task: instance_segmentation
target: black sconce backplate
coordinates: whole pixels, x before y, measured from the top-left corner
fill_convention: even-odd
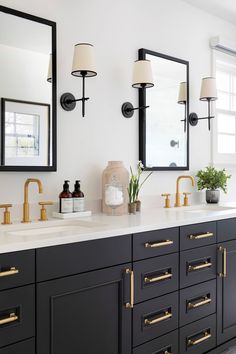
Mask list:
[[[70,93],[65,93],[61,96],[60,101],[61,105],[64,110],[68,111],[72,111],[76,107],[76,103],[74,95]]]
[[[127,102],[125,102],[122,106],[122,113],[125,118],[131,118],[133,116],[134,112],[134,108],[132,104],[133,103]]]

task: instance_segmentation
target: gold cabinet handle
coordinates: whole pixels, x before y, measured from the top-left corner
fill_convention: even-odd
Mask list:
[[[213,237],[214,235],[214,233],[210,232],[205,233],[196,235],[191,234],[189,237],[190,240],[197,240],[206,238]]]
[[[0,277],[4,277],[14,275],[19,273],[19,270],[14,267],[11,267],[9,270],[0,272]]]
[[[197,308],[205,305],[211,303],[212,300],[206,296],[205,298],[204,296],[204,299],[196,303],[188,302],[188,308],[191,309],[195,309]]]
[[[5,318],[0,320],[0,325],[2,325],[17,321],[18,320],[18,316],[14,313],[10,313],[9,317]]]
[[[223,263],[222,272],[219,273],[219,276],[222,277],[226,277],[227,275],[227,249],[220,246],[219,249],[219,251],[223,253]]]
[[[152,243],[149,242],[145,243],[145,248],[156,248],[165,246],[170,245],[174,243],[172,240],[166,240],[164,241],[163,241]]]
[[[194,346],[199,344],[209,339],[209,337],[210,339],[212,335],[206,331],[205,333],[204,331],[204,336],[200,338],[195,340],[189,339],[188,342],[188,346]]]
[[[168,319],[172,317],[172,313],[169,313],[167,310],[164,315],[160,317],[158,317],[154,319],[150,320],[151,319],[145,319],[144,323],[146,324],[144,325],[149,325],[147,326],[153,325]]]
[[[159,276],[155,277],[145,277],[144,280],[145,283],[152,283],[157,282],[168,279],[172,278],[173,274],[168,272],[165,272],[165,273]]]
[[[125,272],[130,275],[130,302],[126,303],[125,306],[128,309],[132,309],[134,306],[134,272],[132,270],[128,269],[126,269]]]
[[[206,262],[196,265],[192,266],[194,265],[189,265],[188,268],[189,271],[193,271],[200,270],[206,268],[208,268],[212,266],[212,263],[207,261]]]

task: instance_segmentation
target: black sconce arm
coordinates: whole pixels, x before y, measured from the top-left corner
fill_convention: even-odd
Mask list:
[[[125,102],[122,106],[121,111],[122,109],[122,113],[125,118],[131,118],[133,115],[135,110],[143,110],[149,108],[149,106],[142,106],[134,108],[132,104],[133,103],[127,102]]]
[[[208,119],[208,129],[210,132],[211,124],[211,119],[215,118],[215,116],[211,115],[211,99],[207,99],[208,105],[208,116],[202,117],[197,117],[199,116],[195,113],[190,113],[189,117],[189,121],[190,125],[195,126],[197,125],[199,120],[203,120]]]
[[[85,114],[85,103],[88,99],[89,101],[89,97],[85,97],[85,77],[86,73],[82,73],[83,84],[82,85],[82,98],[76,99],[73,94],[69,93],[65,93],[61,96],[60,101],[62,108],[67,111],[71,111],[75,108],[76,104],[76,102],[81,101],[82,103],[82,115],[84,118]]]

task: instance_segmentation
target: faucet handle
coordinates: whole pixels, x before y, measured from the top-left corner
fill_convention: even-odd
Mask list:
[[[183,193],[184,197],[184,202],[183,206],[189,206],[190,204],[189,205],[189,200],[188,196],[192,194],[189,192],[185,192]]]
[[[4,225],[11,224],[10,215],[10,211],[7,209],[12,207],[12,204],[0,204],[0,208],[4,208],[5,210],[3,216],[3,220],[2,224]]]
[[[164,208],[171,208],[170,201],[170,195],[172,194],[168,193],[164,193],[160,195],[164,197],[165,197],[165,204]]]
[[[40,217],[39,221],[47,221],[47,214],[45,206],[53,205],[54,203],[51,201],[42,201],[38,203],[41,207],[42,206],[41,210],[40,211]]]

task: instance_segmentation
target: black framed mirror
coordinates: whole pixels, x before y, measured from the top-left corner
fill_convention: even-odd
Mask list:
[[[150,108],[139,110],[139,158],[143,163],[145,170],[162,170],[166,171],[177,170],[189,170],[189,126],[187,118],[189,114],[189,62],[187,61],[142,48],[138,52],[140,60],[146,59],[151,61],[154,83],[154,87],[149,89],[139,89],[139,107],[148,106]]]
[[[57,134],[56,89],[57,85],[56,68],[56,23],[51,21],[9,8],[0,5],[0,75],[1,79],[0,92],[1,106],[0,129],[0,171],[56,171],[57,165]]]

